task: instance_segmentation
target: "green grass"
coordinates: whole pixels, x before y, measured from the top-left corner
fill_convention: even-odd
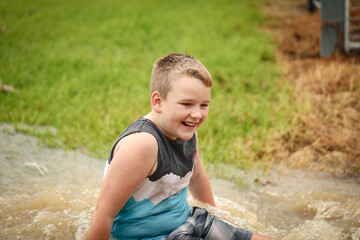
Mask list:
[[[199,131],[201,149],[205,163],[230,164],[242,168],[252,167],[257,152],[261,149],[264,138],[272,134],[286,131],[291,105],[289,88],[278,81],[278,68],[274,60],[273,52],[275,45],[272,38],[258,28],[265,20],[261,13],[261,0],[236,0],[134,1],[107,0],[103,1],[83,0],[76,1],[64,0],[0,0],[0,78],[3,84],[13,86],[16,92],[0,93],[0,122],[14,122],[19,129],[38,136],[48,145],[70,148],[85,148],[95,156],[106,158],[110,146],[118,135],[133,121],[150,111],[149,83],[152,66],[156,59],[170,52],[185,52],[196,57],[208,68],[214,79],[214,84],[209,118]],[[23,123],[32,126],[54,126],[58,131],[39,131],[21,127]]]

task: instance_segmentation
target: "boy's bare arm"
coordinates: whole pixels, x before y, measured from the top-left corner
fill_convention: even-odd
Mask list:
[[[202,202],[207,203],[213,206],[216,206],[211,188],[206,172],[203,165],[202,164],[200,158],[199,158],[196,163],[194,173],[192,177],[189,185],[189,189],[191,193],[195,199]]]
[[[141,132],[130,135],[122,140],[118,145],[101,187],[97,205],[93,215],[88,234],[87,239],[109,239],[113,221],[118,213],[135,190],[140,184],[150,173],[154,165],[156,164],[158,147],[156,140],[151,134]]]
[[[208,177],[205,169],[201,161],[201,158],[199,154],[199,151],[197,151],[196,156],[196,164],[195,166],[193,175],[190,181],[189,188],[189,189],[191,193],[195,199],[202,202],[207,203],[213,206],[216,206],[213,195]],[[197,133],[196,136],[197,138]]]

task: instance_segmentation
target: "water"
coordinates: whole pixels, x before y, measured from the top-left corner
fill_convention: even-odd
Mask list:
[[[36,138],[17,133],[12,125],[0,124],[0,162],[1,166],[0,175],[0,239],[83,239],[89,225],[101,183],[104,161],[90,157],[79,152],[52,149],[39,146]],[[253,181],[257,173],[253,172],[246,175],[248,182],[247,187],[241,187],[233,183],[218,179],[210,179],[218,208],[207,207],[209,211],[234,224],[262,234],[285,239],[324,239],[329,240],[347,239],[356,240],[360,239],[360,185],[352,179],[336,179],[325,176],[316,176],[299,171],[295,172],[270,172],[266,177],[261,177],[257,183]],[[200,205],[189,196],[189,203]]]

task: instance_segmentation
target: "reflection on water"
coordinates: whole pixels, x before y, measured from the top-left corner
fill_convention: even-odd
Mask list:
[[[78,152],[66,151],[38,146],[36,138],[17,133],[12,125],[0,124],[0,162],[1,166],[0,199],[0,239],[82,239],[88,227],[101,183],[104,161],[90,157]],[[335,179],[327,177],[316,177],[300,172],[289,174],[283,173],[279,174],[271,173],[257,185],[251,184],[245,188],[223,180],[215,179],[211,180],[218,208],[207,207],[211,212],[236,225],[264,234],[285,239],[347,239],[356,240],[360,239],[360,185],[352,181]],[[194,201],[189,196],[190,203],[199,204]]]

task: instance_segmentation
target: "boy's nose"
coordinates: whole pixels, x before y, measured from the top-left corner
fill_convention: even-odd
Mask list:
[[[199,110],[195,110],[197,111],[193,111],[191,114],[191,117],[195,119],[200,119],[202,116],[201,112]]]

